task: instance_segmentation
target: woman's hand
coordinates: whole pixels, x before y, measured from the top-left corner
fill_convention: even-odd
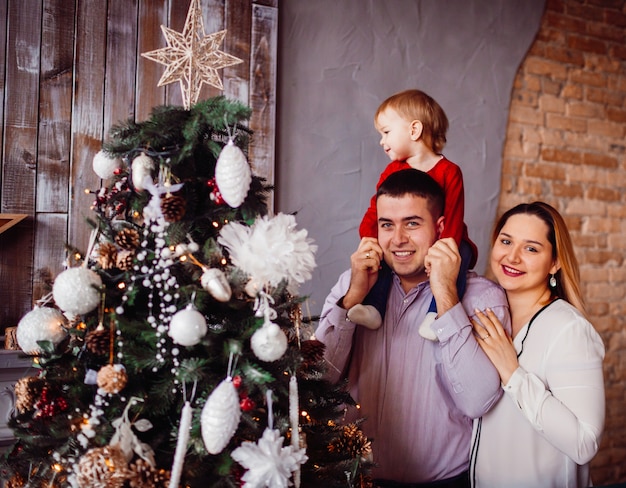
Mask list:
[[[519,366],[519,362],[517,356],[511,337],[507,334],[499,320],[493,311],[489,308],[484,312],[479,310],[475,310],[477,320],[471,319],[477,341],[479,345],[494,365],[499,373],[502,382],[505,386],[512,375]]]

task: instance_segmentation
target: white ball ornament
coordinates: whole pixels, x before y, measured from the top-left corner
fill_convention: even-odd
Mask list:
[[[268,322],[256,331],[251,338],[251,348],[256,356],[263,361],[272,362],[281,358],[287,349],[287,338],[285,334],[279,326],[272,322]]]
[[[145,189],[143,183],[145,177],[151,177],[153,171],[155,167],[154,161],[144,153],[140,153],[142,154],[134,158],[131,165],[131,179],[136,190],[141,191]]]
[[[230,138],[228,142],[222,150],[217,161],[215,171],[215,179],[219,190],[223,199],[230,207],[235,208],[239,207],[245,199],[249,190],[252,177],[250,167],[241,149],[235,145]]]
[[[100,276],[94,271],[84,267],[77,267],[67,269],[58,275],[55,280],[53,286],[53,298],[58,307],[65,312],[77,315],[85,314],[97,308],[100,302],[101,296],[102,281]]]
[[[120,158],[112,158],[108,155],[101,149],[94,157],[92,163],[94,172],[102,179],[106,179],[110,178],[114,175],[116,170],[120,169],[122,166],[122,162]]]
[[[227,279],[223,271],[216,268],[206,268],[201,278],[201,286],[207,291],[217,300],[221,302],[228,302],[232,295],[232,291]]]
[[[213,391],[208,398],[201,414],[201,431],[203,440],[207,451],[211,454],[217,454],[221,452],[228,443],[237,429],[241,415],[241,410],[238,393],[230,377],[222,381]]]
[[[28,354],[38,354],[43,352],[36,341],[50,341],[56,346],[67,336],[67,332],[65,328],[67,321],[64,315],[58,309],[47,307],[37,307],[23,317],[18,324],[16,333],[16,337],[18,344],[23,351]]]
[[[168,334],[176,344],[184,346],[193,346],[199,343],[206,334],[208,329],[205,318],[201,313],[189,306],[185,309],[178,311],[172,318],[169,327]]]

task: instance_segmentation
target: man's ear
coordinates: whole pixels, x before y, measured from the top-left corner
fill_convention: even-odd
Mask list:
[[[416,141],[420,139],[422,135],[423,129],[423,125],[421,121],[417,120],[413,120],[410,125],[410,136],[413,141]]]
[[[445,216],[440,216],[436,223],[437,236],[438,240],[441,236],[445,227]]]

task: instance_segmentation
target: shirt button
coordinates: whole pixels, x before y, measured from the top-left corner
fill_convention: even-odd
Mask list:
[[[442,328],[438,328],[440,329],[437,329],[437,331],[439,334],[443,333],[443,329]]]

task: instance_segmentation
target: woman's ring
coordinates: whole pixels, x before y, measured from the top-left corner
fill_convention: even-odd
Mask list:
[[[489,338],[490,336],[490,334],[485,335],[487,336],[481,337],[481,338],[483,341]]]

